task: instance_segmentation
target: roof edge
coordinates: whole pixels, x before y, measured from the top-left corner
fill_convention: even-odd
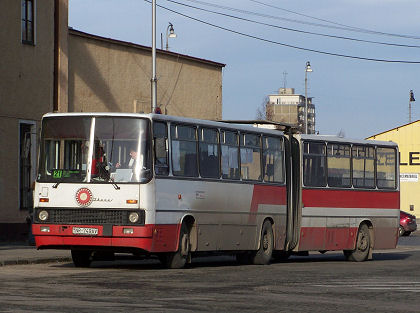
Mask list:
[[[417,120],[415,121],[398,126],[382,132],[375,134],[365,138],[366,139],[378,136],[389,132],[400,128],[405,127],[411,124],[416,124],[414,123],[420,122],[420,120]]]
[[[78,30],[69,27],[68,30],[69,34],[77,36],[82,37],[88,38],[96,40],[115,44],[144,50],[152,50],[151,47],[138,44],[130,42],[118,40],[116,39],[103,37],[101,36],[88,33]],[[226,64],[204,59],[182,54],[177,53],[160,49],[156,49],[158,53],[164,55],[168,55],[179,58],[183,58],[189,60],[206,64],[222,68],[226,66]]]

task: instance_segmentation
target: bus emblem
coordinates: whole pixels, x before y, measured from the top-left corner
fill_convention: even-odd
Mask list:
[[[87,188],[80,188],[76,193],[76,200],[79,206],[83,206],[84,207],[89,206],[92,202],[93,198],[92,196],[92,192]]]

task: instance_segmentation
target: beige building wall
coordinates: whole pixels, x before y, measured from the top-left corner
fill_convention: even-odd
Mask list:
[[[20,200],[20,165],[21,157],[25,154],[30,157],[31,173],[31,179],[35,180],[36,140],[36,134],[41,116],[45,113],[51,111],[53,106],[53,83],[54,57],[54,0],[37,0],[34,15],[34,44],[22,44],[21,25],[21,0],[0,0],[0,6],[0,68],[0,143],[1,149],[0,158],[0,240],[10,233],[13,239],[19,239],[27,230],[25,219],[29,214],[28,210]],[[23,130],[32,141],[32,146],[23,149],[20,144]]]
[[[69,111],[80,112],[98,111],[131,112],[142,112],[149,113],[151,109],[151,48],[87,34],[70,29],[69,36]],[[165,51],[157,50],[157,102],[164,114],[207,119],[218,120],[222,118],[222,64]]]

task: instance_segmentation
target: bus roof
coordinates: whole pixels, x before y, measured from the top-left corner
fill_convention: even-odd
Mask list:
[[[359,139],[353,139],[347,138],[331,135],[311,135],[301,134],[296,136],[298,139],[300,136],[301,140],[304,140],[322,141],[333,142],[346,143],[361,144],[366,145],[366,144],[370,145],[387,146],[394,147],[398,146],[397,143],[390,141],[369,140]]]
[[[167,115],[163,114],[139,113],[101,112],[71,112],[69,113],[48,113],[43,116],[43,118],[58,117],[72,116],[89,117],[97,116],[98,117],[128,117],[145,118],[155,120],[168,121],[176,123],[180,123],[206,125],[204,126],[219,128],[235,130],[239,130],[251,132],[256,132],[275,135],[283,135],[283,131],[272,129],[263,128],[259,128],[249,125],[238,124],[226,123],[222,121],[215,121],[198,119],[183,117]]]

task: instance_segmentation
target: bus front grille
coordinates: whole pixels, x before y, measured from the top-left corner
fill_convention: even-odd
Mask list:
[[[81,209],[63,208],[39,208],[35,211],[34,218],[34,222],[47,224],[73,224],[96,225],[108,224],[117,225],[144,225],[145,214],[143,210],[127,210],[105,209],[89,209],[85,208]],[[129,214],[136,211],[139,215],[139,220],[135,223],[131,223],[129,220]],[[48,212],[48,218],[44,221],[39,220],[39,212],[46,211]]]

